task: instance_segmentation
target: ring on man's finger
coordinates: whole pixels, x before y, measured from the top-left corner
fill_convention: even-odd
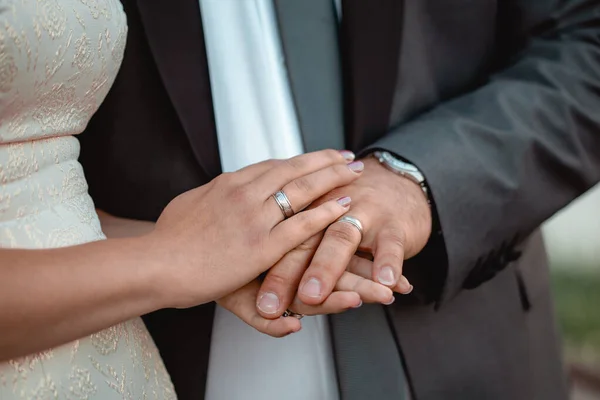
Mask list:
[[[362,242],[363,233],[363,229],[362,224],[357,218],[347,215],[345,215],[341,217],[335,222],[341,222],[348,223],[355,227],[359,232],[361,236],[361,240]]]

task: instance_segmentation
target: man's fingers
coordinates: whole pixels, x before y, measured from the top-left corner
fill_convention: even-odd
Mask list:
[[[351,291],[356,292],[364,303],[378,303],[387,304],[391,302],[393,298],[393,293],[391,289],[378,283],[372,281],[369,274],[365,277],[347,271],[342,274],[335,287],[335,291]],[[365,261],[370,263],[370,261],[366,260]]]
[[[270,238],[271,245],[277,247],[281,251],[275,261],[280,259],[287,253],[300,245],[313,236],[324,230],[338,218],[348,211],[351,200],[349,197],[343,197],[337,200],[330,200],[314,208],[299,213],[274,226],[271,231]]]
[[[404,242],[405,240],[403,230],[395,228],[390,228],[382,230],[378,233],[374,249],[373,274],[373,280],[392,288],[399,285],[400,293],[406,294],[412,292],[412,286],[402,274],[402,269],[404,258]]]
[[[371,280],[373,275],[373,262],[364,258],[356,256],[353,257],[348,267],[347,271],[354,274],[366,279]],[[390,289],[395,292],[403,294],[407,294],[411,292],[405,293],[404,292],[406,289],[403,283],[405,278],[403,277],[398,281],[402,282]],[[389,304],[387,301],[382,304]]]
[[[266,318],[271,319],[280,317],[292,302],[296,295],[299,283],[324,234],[320,233],[315,235],[299,246],[285,255],[282,259],[269,270],[260,288],[256,302],[256,306],[259,314]]]
[[[289,308],[293,312],[309,316],[340,313],[348,310],[349,309],[356,308],[363,304],[359,295],[354,292],[342,291],[338,291],[332,293],[322,304],[316,305],[310,305],[304,304],[300,299],[296,298]],[[281,318],[283,319],[287,319],[291,317]]]
[[[341,277],[352,257],[358,248],[361,238],[361,234],[353,225],[343,222],[335,222],[327,228],[324,236],[308,268],[304,274],[299,286],[298,297],[303,303],[311,305],[317,305],[322,303],[331,293],[340,277]]]
[[[262,317],[257,311],[255,305],[256,298],[260,285],[259,281],[255,280],[227,296],[217,301],[217,303],[234,314],[246,323],[261,332],[274,337],[282,337],[301,330],[301,322],[295,318],[280,318],[271,320]]]

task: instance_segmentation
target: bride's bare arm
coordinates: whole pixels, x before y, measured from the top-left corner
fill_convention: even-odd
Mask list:
[[[182,194],[169,204],[150,233],[136,238],[110,239],[67,248],[43,250],[0,249],[0,360],[25,355],[64,343],[159,308],[192,306],[217,299],[245,285],[274,264],[285,254],[324,228],[347,211],[347,202],[332,201],[314,209],[302,212],[284,221],[281,211],[270,195],[283,187],[294,206],[300,211],[316,198],[336,187],[346,185],[360,175],[347,168],[345,158],[336,151],[323,151],[300,156],[285,162],[273,161],[257,164],[232,174],[224,174],[206,185]]]
[[[51,250],[22,250],[0,249],[0,361],[46,349],[78,338],[162,307],[156,286],[159,260],[155,257],[150,256],[148,238],[120,239],[95,242],[83,245]]]
[[[109,239],[119,239],[91,243],[62,249],[44,250],[14,250],[0,249],[0,361],[5,359],[38,351],[78,338],[162,307],[155,285],[159,258],[149,256],[151,247],[146,239],[125,239],[147,235],[153,230],[155,223],[118,218],[97,209],[104,232]]]
[[[141,236],[150,233],[154,228],[155,223],[148,221],[136,220],[117,217],[107,213],[101,210],[97,209],[97,213],[101,223],[102,230],[108,239],[117,238],[124,238]]]

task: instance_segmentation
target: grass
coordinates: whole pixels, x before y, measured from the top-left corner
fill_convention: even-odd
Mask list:
[[[554,293],[558,320],[561,327],[565,344],[567,358],[573,361],[577,361],[596,365],[600,365],[600,268],[594,271],[579,271],[575,272],[566,268],[553,269],[552,282]]]

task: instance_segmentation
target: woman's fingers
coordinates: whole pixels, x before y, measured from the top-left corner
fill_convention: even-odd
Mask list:
[[[287,318],[267,319],[262,317],[257,311],[255,305],[255,301],[260,285],[259,280],[254,280],[243,287],[219,300],[216,302],[221,306],[234,314],[246,323],[261,332],[274,337],[282,337],[301,330],[301,322],[295,318]]]
[[[277,162],[276,166],[268,170],[251,182],[251,184],[258,193],[265,193],[270,194],[274,193],[290,182],[296,179],[328,167],[337,164],[345,165],[350,161],[354,159],[354,154],[346,151],[328,150],[321,151],[303,154],[289,159]]]
[[[356,161],[349,164],[335,164],[314,172],[297,178],[283,186],[282,190],[287,197],[294,212],[298,212],[302,210],[315,200],[328,193],[338,187],[344,186],[349,184],[358,178],[364,169],[364,164],[360,161]],[[272,217],[272,224],[274,225],[282,221],[284,218],[282,211],[274,199],[271,197],[265,201],[265,206],[267,214]]]
[[[313,209],[307,210],[297,214],[290,218],[276,225],[271,231],[269,237],[268,244],[273,249],[278,249],[275,252],[276,260],[281,259],[286,253],[299,246],[309,238],[324,230],[333,222],[347,211],[351,201],[350,197],[343,197],[336,200],[331,200],[324,203]]]

